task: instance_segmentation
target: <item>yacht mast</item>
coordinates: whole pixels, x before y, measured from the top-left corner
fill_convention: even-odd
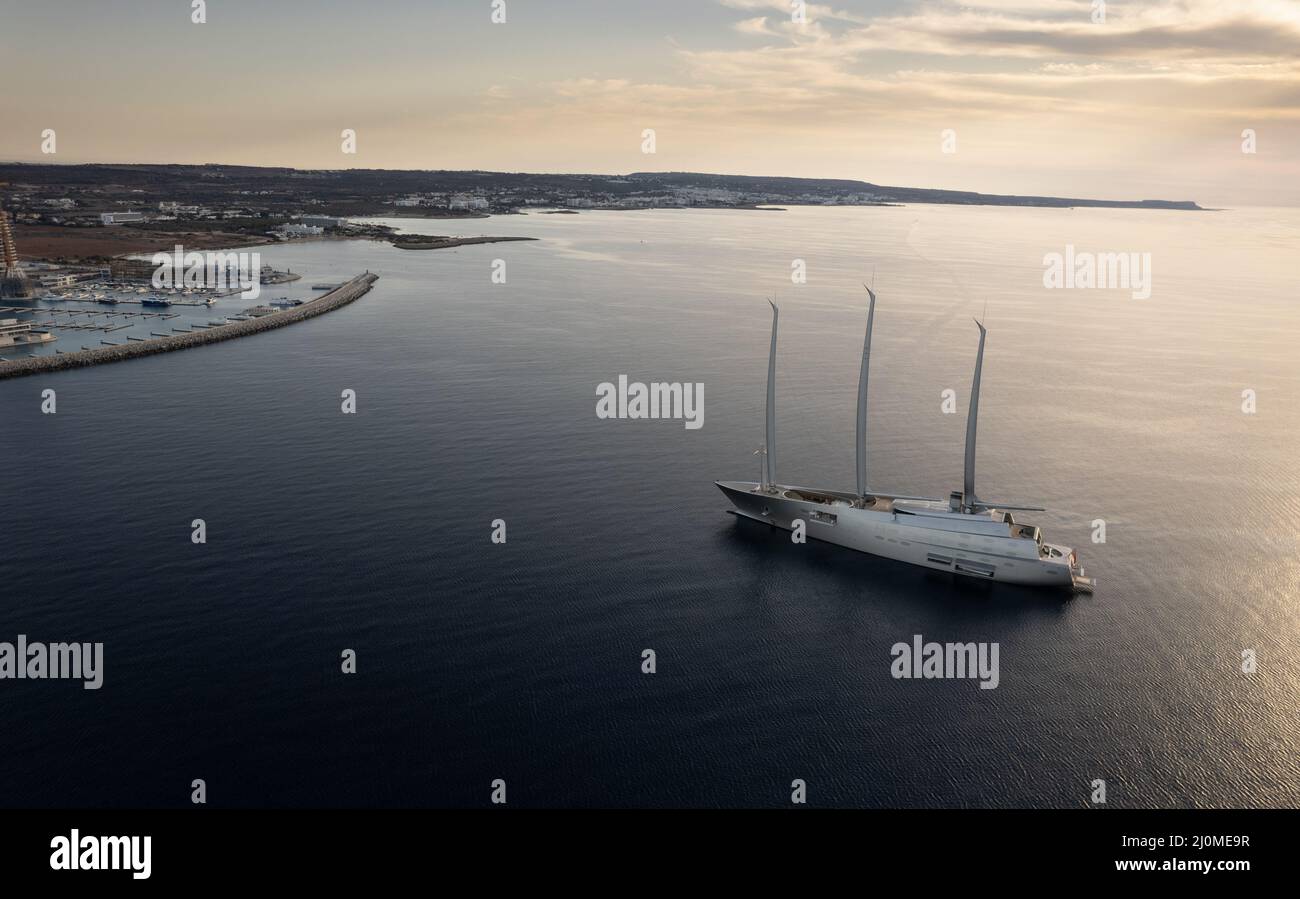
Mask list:
[[[975,462],[977,425],[982,365],[985,344],[986,330],[984,326],[979,320],[974,320],[980,331],[980,337],[976,363],[972,384],[967,420],[965,450],[963,495],[962,499],[963,511],[973,511],[977,502],[975,491]]]
[[[769,487],[775,483],[776,453],[775,390],[777,337],[779,310],[775,303],[769,300],[773,310],[767,387],[766,410],[766,431],[764,461],[764,468],[766,480],[764,487]]]
[[[872,289],[863,284],[869,295],[869,308],[860,368],[860,376],[858,392],[856,433],[856,460],[857,492],[860,498],[865,498],[867,491],[867,454],[866,441],[869,361],[874,312],[876,297]]]

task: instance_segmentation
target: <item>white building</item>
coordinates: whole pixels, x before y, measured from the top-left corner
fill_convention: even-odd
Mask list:
[[[281,236],[286,238],[291,237],[314,236],[322,235],[325,229],[321,227],[292,223],[287,223],[279,228],[278,232]]]
[[[448,203],[448,208],[452,210],[487,210],[489,207],[489,203],[486,199],[465,194],[456,194],[451,197]]]
[[[141,213],[135,212],[114,212],[112,213],[101,213],[101,223],[106,226],[137,222],[144,222],[144,217]]]
[[[337,228],[342,227],[348,224],[346,219],[328,216],[318,215],[305,215],[300,218],[300,223],[304,225],[325,228]]]

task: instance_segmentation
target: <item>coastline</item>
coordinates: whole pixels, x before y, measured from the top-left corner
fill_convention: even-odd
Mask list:
[[[319,242],[366,240],[387,243],[399,249],[423,250],[453,248],[466,245],[541,239],[528,237],[454,237],[439,235],[419,235],[402,231],[394,233],[330,233],[275,240],[264,235],[227,231],[161,232],[142,229],[117,229],[117,233],[104,234],[104,229],[58,228],[17,224],[19,241],[25,243],[23,257],[40,264],[84,267],[107,264],[113,259],[143,256],[171,250],[178,239],[195,250],[226,251]],[[1216,207],[1195,207],[1191,209],[1172,204],[1156,205],[1156,200],[1130,204],[1084,203],[1076,206],[1041,203],[964,202],[914,199],[910,200],[844,204],[790,203],[774,204],[619,207],[598,207],[583,209],[541,209],[517,215],[578,215],[597,212],[714,211],[758,212],[787,212],[795,208],[905,208],[909,206],[938,206],[990,208],[1075,210],[1080,209],[1110,209],[1172,211],[1224,211]],[[357,216],[361,219],[383,218],[445,220],[503,217],[506,213],[447,216],[387,212]]]
[[[487,236],[468,238],[430,236],[426,238],[421,235],[412,235],[415,239],[389,241],[393,247],[406,250],[432,250],[479,244],[520,241],[535,241],[540,239],[533,237],[495,237]]]
[[[379,276],[373,273],[367,272],[352,278],[333,290],[300,306],[257,318],[166,337],[111,346],[0,362],[0,379],[11,378],[121,361],[137,357],[181,350],[251,335],[296,323],[334,310],[350,303],[367,293]]]

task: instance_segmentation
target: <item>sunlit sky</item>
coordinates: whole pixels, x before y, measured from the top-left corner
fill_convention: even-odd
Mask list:
[[[1159,0],[1106,3],[1105,22],[1094,22],[1094,0],[872,0],[807,6],[806,23],[794,23],[790,0],[505,0],[506,23],[492,24],[492,0],[207,0],[207,24],[191,23],[191,0],[0,0],[0,50],[7,87],[0,100],[0,159],[39,162],[213,162],[317,168],[397,168],[620,173],[653,170],[853,178],[891,185],[1125,199],[1194,199],[1205,205],[1300,204],[1300,0]],[[56,130],[57,154],[41,154],[41,132]],[[357,131],[357,154],[342,153],[340,132]],[[642,153],[642,131],[656,130],[656,153]],[[1242,153],[1244,129],[1255,130],[1257,153]],[[956,153],[942,153],[943,130],[956,132]]]

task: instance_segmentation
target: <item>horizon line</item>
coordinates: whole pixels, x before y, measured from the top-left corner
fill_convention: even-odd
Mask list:
[[[622,173],[586,171],[536,171],[468,168],[462,169],[436,168],[383,168],[367,167],[321,168],[286,165],[257,165],[217,162],[191,163],[162,162],[55,162],[16,160],[0,160],[0,166],[44,166],[48,167],[105,166],[170,167],[185,168],[220,167],[238,169],[276,169],[307,172],[396,172],[401,173],[424,172],[432,173],[553,176],[574,177],[627,177],[640,174],[661,175],[691,175],[762,180],[767,179],[812,182],[841,181],[885,189],[931,191],[991,197],[1019,197],[1060,200],[1077,200],[1093,203],[1191,203],[1197,207],[1196,211],[1215,211],[1225,207],[1201,207],[1195,199],[1169,200],[1151,197],[1136,199],[1111,199],[1038,193],[1024,194],[997,193],[958,188],[879,184],[859,178],[782,175],[751,175],[722,172],[710,172],[675,169],[660,170],[642,169]],[[1290,205],[1276,208],[1295,208]]]

